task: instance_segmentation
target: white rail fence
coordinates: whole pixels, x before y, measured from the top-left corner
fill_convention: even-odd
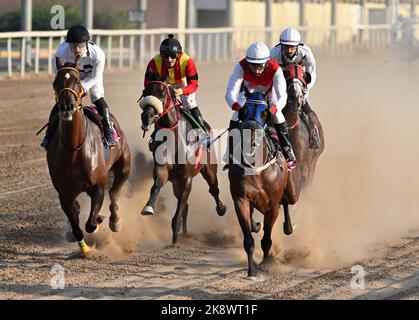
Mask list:
[[[209,62],[238,60],[243,57],[247,46],[254,41],[263,41],[271,46],[276,45],[279,31],[272,28],[214,28],[210,29],[187,29],[183,30],[175,29],[125,30],[91,30],[92,41],[101,46],[104,50],[107,58],[106,65],[107,69],[143,66],[158,52],[161,41],[166,38],[169,33],[175,34],[181,42],[184,50],[198,62],[208,61]],[[52,62],[56,49],[65,39],[66,31],[34,31],[30,32],[20,32],[0,33],[0,75],[12,76],[19,73],[23,78],[26,72],[45,72],[53,73]],[[370,26],[314,28],[299,27],[305,42],[311,46],[315,53],[347,54],[362,50],[369,52],[390,49],[392,33],[390,24]]]

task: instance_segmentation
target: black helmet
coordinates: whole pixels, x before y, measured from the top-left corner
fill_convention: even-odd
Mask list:
[[[76,25],[69,28],[67,33],[66,42],[71,43],[81,43],[86,42],[90,40],[90,35],[88,31],[84,26],[80,25]]]
[[[160,53],[163,55],[176,55],[182,52],[182,48],[179,41],[175,39],[173,34],[169,34],[167,39],[163,40],[163,41],[160,46]]]

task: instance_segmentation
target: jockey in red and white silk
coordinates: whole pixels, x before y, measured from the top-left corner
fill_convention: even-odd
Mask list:
[[[288,137],[286,123],[282,111],[287,102],[286,83],[282,70],[276,61],[270,58],[270,50],[266,45],[260,42],[255,42],[249,46],[246,52],[246,58],[236,64],[228,82],[225,98],[230,108],[235,111],[230,122],[230,130],[237,127],[237,122],[239,119],[239,110],[245,105],[246,99],[246,93],[262,93],[266,94],[267,100],[272,117],[272,122],[276,130],[281,148],[287,161],[289,170],[296,168],[296,159],[290,141]],[[230,155],[229,163],[231,163],[231,148],[229,145]]]

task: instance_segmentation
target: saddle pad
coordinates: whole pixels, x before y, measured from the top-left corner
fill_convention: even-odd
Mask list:
[[[87,106],[83,107],[84,114],[85,114],[87,118],[88,118],[97,125],[98,125],[101,130],[103,137],[103,128],[101,123],[102,117],[100,116],[98,111],[95,105],[91,105],[93,106]],[[114,140],[117,141],[119,140],[121,135],[120,133],[120,129],[116,124],[116,123],[111,120]]]

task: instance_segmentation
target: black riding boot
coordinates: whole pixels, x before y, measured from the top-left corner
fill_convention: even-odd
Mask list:
[[[288,136],[287,129],[285,121],[284,123],[276,124],[274,125],[276,130],[281,148],[286,159],[289,170],[295,169],[296,165],[296,160],[292,147],[291,143]]]
[[[109,108],[106,102],[103,97],[94,102],[97,108],[99,113],[103,118],[101,122],[102,122],[103,129],[106,142],[106,148],[110,149],[115,148],[117,144],[113,136],[112,123],[110,119],[109,110]]]
[[[309,129],[309,148],[312,149],[319,149],[320,147],[320,137],[318,128],[314,117],[314,113],[310,106],[309,105],[307,100],[303,105],[302,108],[303,113],[303,117],[302,117],[304,122]]]
[[[202,143],[207,145],[207,149],[208,147],[209,149],[210,137],[206,132],[205,129],[204,120],[200,111],[198,107],[193,107],[195,108],[190,109],[190,112],[194,118],[199,124],[203,130],[202,134],[202,138],[200,138],[200,139]]]
[[[47,128],[45,135],[40,145],[42,147],[46,150],[52,138],[54,133],[58,126],[58,108],[55,104],[53,108],[51,111]]]
[[[234,140],[232,136],[230,136],[230,132],[234,129],[239,129],[240,127],[240,123],[241,122],[237,121],[230,120],[228,131],[229,131],[228,142],[228,150],[226,150],[226,152],[223,158],[223,159],[226,163],[226,164],[223,169],[224,170],[228,169],[229,167],[229,165],[233,164],[233,158],[234,144]]]

